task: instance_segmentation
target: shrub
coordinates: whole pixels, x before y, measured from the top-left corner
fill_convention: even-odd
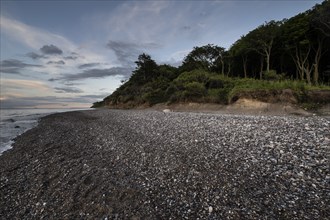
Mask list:
[[[210,102],[226,104],[228,103],[228,97],[229,93],[231,90],[231,88],[220,88],[218,89],[209,89],[208,92],[207,100]]]
[[[181,73],[174,81],[175,84],[180,88],[184,86],[185,84],[193,82],[196,82],[204,84],[209,80],[209,73],[203,70],[195,70],[193,71]]]
[[[223,88],[225,86],[223,81],[220,79],[215,77],[211,77],[213,78],[210,78],[206,84],[206,87],[209,89],[214,89]]]
[[[272,81],[280,81],[285,79],[285,73],[278,74],[276,71],[277,70],[271,70],[263,72],[264,78],[265,80]]]
[[[186,98],[198,98],[206,95],[206,91],[207,92],[204,85],[202,83],[196,82],[192,82],[187,84],[183,87],[185,87],[184,96]]]
[[[268,70],[270,71],[265,71],[263,72],[263,76],[265,80],[274,81],[278,80],[278,78],[276,70]]]
[[[165,102],[167,100],[165,96],[165,91],[164,91],[160,89],[156,89],[156,90],[148,92],[143,94],[143,100],[147,102],[151,105],[153,105],[159,103]]]

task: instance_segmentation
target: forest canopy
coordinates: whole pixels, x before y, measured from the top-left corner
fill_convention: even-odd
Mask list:
[[[302,90],[308,87],[328,87],[330,82],[330,1],[326,0],[321,4],[316,5],[311,9],[288,19],[280,21],[268,21],[241,37],[227,50],[221,46],[210,44],[195,47],[184,59],[181,66],[175,67],[168,65],[159,65],[147,54],[141,54],[136,62],[136,67],[129,80],[123,83],[117,90],[100,102],[94,103],[93,107],[108,105],[117,105],[121,103],[128,103],[132,106],[140,105],[146,103],[150,105],[163,102],[191,101],[223,103],[229,103],[233,97],[235,92],[257,89],[257,90],[282,89]]]

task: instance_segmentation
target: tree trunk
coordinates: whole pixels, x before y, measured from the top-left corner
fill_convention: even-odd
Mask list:
[[[308,83],[311,84],[311,79],[310,75],[313,67],[311,69],[310,66],[308,59],[310,53],[311,47],[311,46],[309,43],[307,52],[304,54],[302,54],[301,50],[300,50],[297,45],[295,52],[295,56],[292,56],[301,80],[305,80],[305,76]]]
[[[313,83],[316,85],[318,85],[319,73],[319,63],[322,56],[322,52],[323,42],[324,38],[320,39],[322,38],[318,37],[318,47],[317,47],[315,56],[314,60],[313,69],[314,67],[313,78]]]
[[[311,81],[311,73],[313,68],[310,68],[309,64],[307,64],[307,65],[304,69],[306,76],[307,82],[310,86],[312,84]]]
[[[244,76],[246,79],[247,77],[247,57],[243,56],[242,55],[243,62]]]
[[[266,57],[266,71],[269,72],[270,70],[270,61],[271,51],[273,43],[273,39],[272,38],[268,45],[266,44],[264,48],[264,54]]]
[[[315,63],[313,66],[314,70],[313,75],[313,83],[316,85],[320,84],[318,83],[319,75],[319,69],[318,71],[319,67],[318,63]]]
[[[263,70],[264,60],[263,56],[261,56],[260,61],[260,71],[259,76],[260,74],[260,80],[262,80],[262,74]]]
[[[228,63],[227,78],[230,74],[231,70],[231,62]]]
[[[270,70],[270,54],[267,53],[266,60],[267,66],[266,71],[269,72]]]

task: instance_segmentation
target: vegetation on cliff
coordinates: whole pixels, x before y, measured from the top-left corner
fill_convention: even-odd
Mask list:
[[[259,99],[283,93],[283,90],[290,90],[292,97],[299,102],[306,102],[309,96],[308,90],[329,90],[330,74],[330,1],[326,0],[312,9],[288,19],[266,22],[239,39],[227,50],[220,46],[210,44],[194,48],[185,58],[181,66],[175,67],[168,65],[158,65],[148,54],[141,54],[136,62],[137,67],[128,81],[124,82],[117,90],[100,102],[94,103],[93,107],[107,106],[132,107],[143,105],[152,105],[165,102],[171,103],[176,102],[207,102],[227,104],[236,100],[238,96],[249,94]],[[323,102],[329,101],[327,96]]]

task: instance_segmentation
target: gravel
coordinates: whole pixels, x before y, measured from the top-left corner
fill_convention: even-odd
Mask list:
[[[118,110],[96,110],[55,114],[43,118],[37,127],[30,130],[17,138],[13,149],[6,152],[0,157],[0,219],[181,219],[330,219],[330,174],[329,169],[330,123],[329,119],[317,117],[269,116],[242,116],[214,114]]]

